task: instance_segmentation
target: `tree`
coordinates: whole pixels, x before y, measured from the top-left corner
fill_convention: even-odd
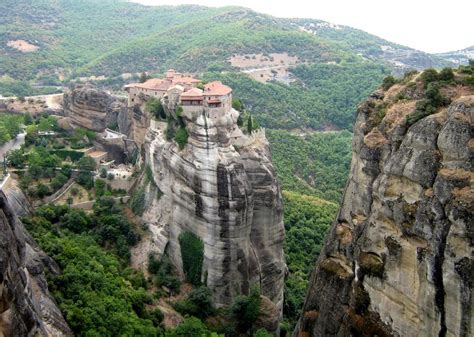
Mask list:
[[[201,239],[192,233],[190,232],[184,232],[179,235],[179,240],[183,265],[183,270],[186,276],[186,279],[191,283],[196,286],[201,285],[201,279],[202,267],[204,252],[204,245]]]
[[[431,69],[427,69],[420,75],[420,79],[423,81],[425,88],[427,87],[429,83],[434,82],[438,80],[438,73],[435,69],[429,68]]]
[[[17,168],[22,167],[23,167],[26,161],[26,158],[22,149],[16,149],[18,150],[13,150],[8,153],[7,158],[8,163],[12,166]]]
[[[260,294],[258,289],[254,288],[249,296],[240,296],[236,298],[230,309],[230,313],[231,317],[236,321],[236,328],[238,332],[245,333],[251,329],[254,323],[257,319],[260,313],[260,305],[261,301]]]
[[[207,336],[209,333],[209,331],[204,323],[197,318],[193,317],[185,319],[185,321],[173,330],[167,332],[166,337],[176,337]]]
[[[143,83],[147,81],[148,77],[146,73],[144,72],[142,72],[140,76],[140,80],[139,78],[140,83]]]
[[[41,183],[37,185],[37,196],[41,199],[43,198],[50,193],[50,191],[47,185]]]
[[[384,90],[388,90],[391,87],[396,83],[396,79],[392,76],[390,75],[384,78],[382,83],[382,87]]]
[[[106,178],[107,176],[107,170],[105,168],[101,168],[100,173],[99,177],[100,176],[102,178]]]
[[[185,127],[180,127],[177,131],[175,136],[175,140],[178,144],[180,149],[183,149],[186,144],[187,144],[189,135]]]
[[[452,68],[446,67],[441,70],[438,76],[439,78],[439,80],[448,82],[454,80],[454,78],[455,76],[453,71]]]
[[[253,130],[253,125],[252,116],[249,114],[247,121],[247,131],[249,135],[250,135]]]
[[[106,188],[106,184],[104,180],[98,179],[95,182],[95,188],[96,196],[99,197],[103,196],[105,194]]]
[[[87,156],[83,156],[77,163],[77,167],[80,171],[77,178],[77,182],[82,185],[89,189],[93,187],[94,182],[93,181],[93,173],[96,167],[96,163],[91,157]]]
[[[33,119],[30,113],[28,112],[26,113],[25,113],[23,117],[23,121],[25,125],[29,125],[33,123]]]
[[[233,98],[232,101],[232,107],[236,110],[242,112],[243,112],[244,109],[244,105],[242,101],[238,98]]]
[[[156,118],[166,119],[166,115],[162,104],[160,100],[153,97],[147,101],[146,106],[147,111],[148,111],[153,114]]]
[[[60,189],[63,185],[67,183],[68,179],[68,177],[61,173],[58,173],[54,178],[51,183],[51,188],[52,186],[53,190],[57,190]]]
[[[183,301],[178,302],[175,306],[176,310],[184,314],[197,317],[201,319],[205,319],[211,315],[215,312],[212,301],[212,295],[210,290],[206,287],[201,287],[194,289],[188,294],[187,298]]]
[[[62,226],[76,233],[81,233],[87,231],[91,228],[92,222],[90,217],[82,210],[70,209],[64,216],[61,220]]]

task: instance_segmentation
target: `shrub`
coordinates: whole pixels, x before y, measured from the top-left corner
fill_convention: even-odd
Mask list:
[[[184,232],[180,234],[179,239],[181,253],[183,265],[183,270],[185,274],[187,281],[191,283],[196,286],[201,285],[201,280],[202,266],[204,254],[204,245],[201,239],[197,237],[197,236],[190,232]]]
[[[232,101],[232,107],[236,110],[242,112],[244,109],[244,105],[242,101],[238,98],[233,98]]]
[[[51,185],[53,189],[53,190],[57,190],[61,188],[63,185],[67,183],[68,179],[69,178],[65,175],[61,173],[58,173],[55,178],[52,180]]]
[[[50,194],[50,190],[48,186],[44,184],[41,183],[37,185],[37,189],[36,190],[37,196],[41,199],[45,197],[45,196]]]
[[[107,170],[105,168],[101,168],[100,173],[100,178],[106,178],[107,176]]]
[[[395,78],[391,75],[384,78],[382,83],[382,87],[384,90],[388,90],[391,87],[397,82]]]
[[[109,180],[113,180],[115,177],[113,173],[108,173],[107,176],[108,181]]]
[[[64,216],[61,220],[61,223],[63,227],[68,229],[75,233],[80,233],[90,230],[92,225],[91,218],[82,210],[70,209]]]
[[[177,131],[174,139],[178,144],[180,149],[183,149],[186,144],[187,144],[189,135],[185,127],[180,127]]]
[[[449,82],[453,80],[454,80],[454,73],[452,69],[453,68],[446,67],[441,70],[438,76],[439,80]]]
[[[104,180],[98,179],[95,182],[95,188],[96,196],[99,197],[103,196],[105,194],[106,184]]]
[[[212,295],[210,290],[206,287],[201,287],[194,289],[190,292],[185,300],[176,303],[175,308],[177,311],[185,315],[195,316],[199,318],[204,319],[213,314],[215,310],[212,303]]]
[[[236,321],[236,327],[238,332],[244,333],[251,329],[254,323],[257,319],[260,313],[260,305],[261,301],[260,296],[258,289],[252,289],[250,296],[241,296],[237,297],[230,309],[230,317]]]
[[[430,69],[426,69],[420,76],[420,79],[423,81],[425,88],[427,87],[429,83],[434,82],[438,80],[438,74],[436,70],[431,68]]]
[[[155,118],[165,119],[166,115],[162,104],[160,100],[153,97],[148,100],[146,104],[146,108],[148,112],[152,113]]]
[[[143,187],[142,187],[138,189],[137,189],[133,195],[131,199],[130,206],[133,212],[138,215],[142,215],[145,209],[145,191]]]
[[[158,309],[153,309],[153,310],[149,312],[149,314],[150,318],[153,323],[154,326],[159,326],[162,322],[164,318],[164,314]]]

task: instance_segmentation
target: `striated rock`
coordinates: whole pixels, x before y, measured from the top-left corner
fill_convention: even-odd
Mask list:
[[[125,102],[117,98],[102,90],[88,86],[78,86],[73,91],[65,91],[63,101],[64,115],[70,118],[72,124],[81,127],[102,133],[106,128],[114,126],[123,134],[128,135],[130,131],[130,121],[127,108]]]
[[[253,286],[259,286],[262,295],[269,299],[277,309],[277,321],[281,314],[286,267],[283,252],[284,229],[282,218],[282,203],[281,192],[271,160],[270,149],[263,130],[249,137],[241,135],[238,140],[230,137],[232,132],[236,133],[238,112],[232,109],[227,115],[211,119],[205,112],[184,113],[183,117],[189,136],[188,143],[181,151],[176,143],[165,139],[166,123],[153,121],[147,133],[144,146],[146,171],[150,171],[153,181],[149,182],[150,174],[144,175],[141,185],[145,190],[146,197],[143,218],[152,234],[152,245],[142,242],[148,249],[162,254],[165,250],[182,274],[181,254],[178,237],[184,231],[192,232],[204,242],[204,259],[201,279],[213,293],[214,301],[217,306],[228,306],[239,294],[248,294]],[[133,255],[144,257],[138,254],[139,246]]]
[[[0,320],[0,336],[69,336],[73,335],[52,297],[49,293],[44,272],[47,268],[52,272],[58,272],[58,267],[49,257],[44,254],[29,236],[18,219],[4,192],[0,189]]]
[[[361,105],[354,129],[353,155],[350,173],[342,205],[311,277],[309,289],[303,310],[293,336],[471,336],[474,332],[472,282],[474,278],[473,248],[474,242],[473,217],[474,205],[473,182],[473,161],[474,97],[470,96],[454,97],[449,107],[422,119],[409,127],[404,123],[406,115],[416,106],[407,102],[395,103],[390,107],[384,119],[378,121],[375,106],[390,103],[384,95],[375,95],[367,102]]]

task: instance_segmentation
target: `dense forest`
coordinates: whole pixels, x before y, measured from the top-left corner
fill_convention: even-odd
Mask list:
[[[280,129],[310,128],[315,130],[334,129],[346,129],[351,130],[354,119],[356,105],[372,91],[376,88],[387,73],[385,67],[372,63],[346,63],[339,65],[327,65],[297,66],[291,70],[299,80],[295,84],[289,85],[276,82],[265,84],[254,80],[243,74],[233,73],[207,73],[202,77],[206,80],[219,79],[233,88],[235,96],[240,98],[248,110],[256,114],[259,122],[263,127]]]
[[[300,136],[281,130],[269,130],[267,136],[271,145],[273,160],[276,167],[276,171],[284,190],[297,192],[302,194],[313,195],[332,202],[339,203],[348,176],[351,157],[351,144],[352,134],[347,131],[322,133],[316,133]]]
[[[318,198],[293,192],[283,192],[285,208],[284,215],[284,220],[286,233],[285,246],[285,254],[289,271],[289,275],[285,285],[285,296],[284,311],[285,325],[291,328],[300,313],[309,281],[310,273],[319,254],[325,238],[327,231],[335,217],[338,205]]]

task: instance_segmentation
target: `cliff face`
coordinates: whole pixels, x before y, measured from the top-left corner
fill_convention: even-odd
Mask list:
[[[63,106],[65,116],[69,118],[74,125],[95,131],[102,132],[105,128],[113,126],[117,127],[119,132],[123,134],[128,135],[130,131],[130,120],[128,114],[128,110],[123,102],[113,96],[102,90],[87,86],[64,92]]]
[[[350,175],[340,211],[327,239],[311,278],[309,291],[294,336],[470,336],[474,331],[472,284],[474,279],[473,252],[474,237],[473,220],[473,147],[474,99],[472,88],[461,86],[442,88],[442,93],[452,99],[451,104],[409,126],[405,121],[407,115],[415,110],[415,99],[420,99],[420,82],[403,85],[396,85],[386,92],[377,92],[360,107],[354,130],[353,153]],[[381,117],[382,108],[386,115]]]
[[[0,336],[73,336],[61,313],[48,291],[44,270],[48,269],[52,272],[58,272],[58,268],[54,262],[41,251],[27,233],[18,219],[4,192],[0,189],[0,319]],[[15,191],[10,195],[16,195]]]
[[[178,236],[185,231],[192,232],[204,242],[204,259],[201,280],[212,290],[216,306],[230,305],[237,295],[248,294],[252,286],[260,286],[262,295],[270,299],[279,312],[282,306],[284,278],[286,270],[283,252],[284,229],[282,219],[282,203],[281,194],[272,163],[268,143],[262,130],[251,137],[241,136],[239,147],[230,136],[232,131],[236,132],[238,112],[233,110],[228,115],[218,118],[209,118],[203,113],[184,114],[183,118],[189,135],[188,143],[181,151],[176,143],[165,139],[166,123],[152,121],[145,140],[145,165],[152,174],[153,182],[144,185],[146,189],[145,211],[142,217],[153,234],[152,243],[141,242],[147,245],[149,250],[140,245],[134,257],[134,261],[144,261],[147,251],[167,252],[181,273],[182,263]]]

